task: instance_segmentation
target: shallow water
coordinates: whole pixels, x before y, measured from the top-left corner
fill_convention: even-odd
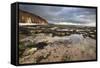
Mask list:
[[[82,35],[78,34],[73,34],[70,36],[69,37],[73,44],[74,42],[74,44],[82,42],[84,39],[84,37]]]

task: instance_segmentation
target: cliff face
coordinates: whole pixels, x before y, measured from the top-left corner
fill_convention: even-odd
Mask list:
[[[19,10],[19,22],[22,23],[27,23],[39,25],[44,25],[49,23],[46,21],[46,20],[39,16],[25,11]]]

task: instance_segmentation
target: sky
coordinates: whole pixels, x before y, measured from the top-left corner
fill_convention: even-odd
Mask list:
[[[50,23],[55,24],[59,24],[74,25],[81,25],[92,26],[96,26],[96,9],[94,8],[87,8],[73,7],[66,7],[54,6],[50,6],[36,5],[27,5],[23,4],[25,5],[20,4],[19,7],[19,9],[32,13],[37,15],[47,20],[49,24]]]

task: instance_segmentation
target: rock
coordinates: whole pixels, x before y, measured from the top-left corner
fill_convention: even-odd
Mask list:
[[[37,51],[37,48],[30,48],[32,49],[27,49],[24,51],[23,56],[31,55],[32,54]]]
[[[38,49],[43,49],[46,45],[47,47],[47,43],[45,42],[39,42],[39,43],[35,45]]]
[[[19,41],[22,42],[24,46],[28,46],[34,44],[34,37],[32,36],[28,36],[24,38]]]
[[[93,39],[86,37],[88,38],[85,38],[81,35],[76,35],[76,34],[68,36],[60,37],[56,36],[58,37],[53,37],[49,36],[49,37],[43,34],[38,34],[40,35],[36,34],[38,35],[34,38],[36,40],[33,42],[37,41],[39,41],[35,43],[37,48],[33,48],[25,50],[24,54],[22,55],[25,56],[21,59],[23,59],[23,58],[25,59],[20,62],[25,63],[37,63],[52,62],[56,62],[71,61],[86,60],[92,60],[96,58],[96,48],[95,44],[96,46],[96,41]],[[28,56],[28,58],[24,58],[24,57]],[[47,41],[44,41],[45,39]],[[42,40],[43,38],[44,40]]]
[[[35,24],[42,25],[43,24],[44,25],[49,23],[43,18],[35,14],[31,13],[27,11],[19,10],[19,20],[20,24],[19,22],[20,26],[21,24],[23,25],[27,23],[27,25],[31,24]],[[22,24],[22,23],[23,23],[24,24]]]

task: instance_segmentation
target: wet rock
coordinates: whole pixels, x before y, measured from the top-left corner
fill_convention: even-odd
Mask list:
[[[36,51],[35,49],[35,53],[33,48],[32,50],[30,49],[26,50],[26,55],[22,57],[21,62],[24,63],[37,63],[52,62],[56,62],[67,61],[71,61],[86,60],[91,60],[96,58],[96,53],[94,52],[96,52],[95,48],[96,48],[95,44],[96,46],[96,42],[95,40],[88,37],[85,38],[81,35],[76,35],[76,34],[68,36],[60,37],[57,36],[56,38],[56,36],[54,37],[49,36],[49,37],[42,34],[41,35],[37,35],[37,36],[38,37],[34,38],[36,42],[36,40],[39,41],[35,43],[35,45],[37,49]],[[40,40],[43,39],[47,41],[45,41],[41,40],[43,41]],[[25,58],[27,55],[28,57],[29,58]],[[24,58],[24,60],[22,60],[22,59]]]
[[[32,54],[37,51],[37,48],[29,48],[25,50],[23,54],[23,56],[31,55]]]
[[[20,42],[22,42],[24,46],[26,46],[30,45],[34,43],[34,37],[32,36],[28,36],[28,37],[21,39]]]
[[[47,43],[45,42],[39,42],[39,43],[35,45],[38,49],[43,49],[46,45],[47,47]]]

